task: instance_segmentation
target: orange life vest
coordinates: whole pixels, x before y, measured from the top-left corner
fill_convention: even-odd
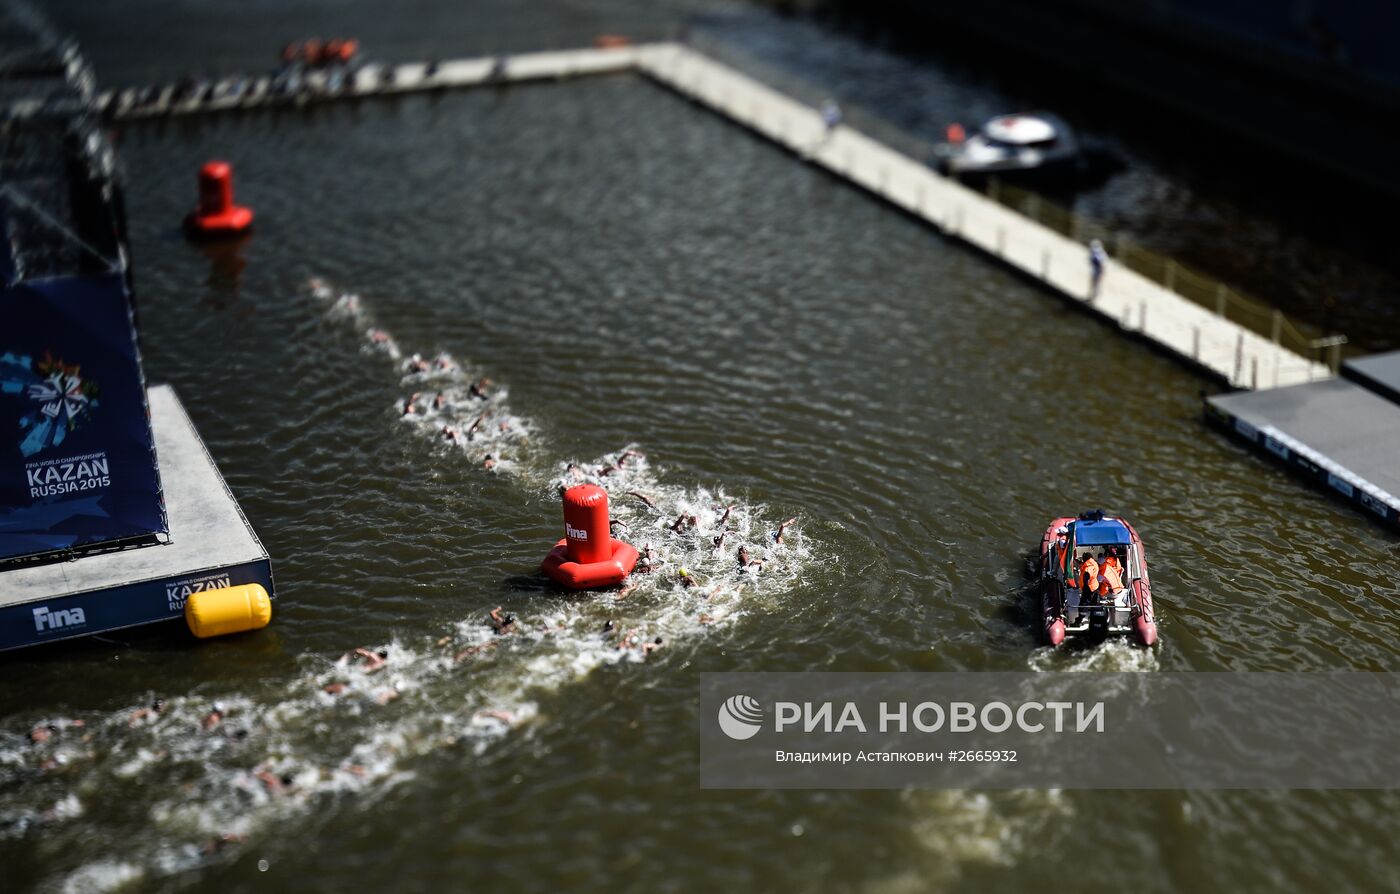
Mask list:
[[[1100,572],[1102,583],[1099,591],[1101,595],[1107,595],[1123,589],[1122,577],[1115,560],[1110,557],[1105,562]]]
[[[1097,563],[1092,557],[1087,557],[1082,564],[1080,572],[1081,578],[1082,592],[1086,594],[1096,592],[1099,586],[1099,567]]]

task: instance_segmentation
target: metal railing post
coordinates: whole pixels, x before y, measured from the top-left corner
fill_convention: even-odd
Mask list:
[[[1176,263],[1168,258],[1165,263],[1163,280],[1163,284],[1166,289],[1170,291],[1174,291],[1176,275]]]
[[[1227,288],[1223,282],[1218,282],[1216,288],[1216,313],[1223,318],[1227,318],[1227,306],[1228,292]]]
[[[1280,310],[1274,309],[1272,315],[1271,340],[1276,345],[1280,344],[1282,331],[1283,314]]]
[[[1242,380],[1244,335],[1243,331],[1238,333],[1235,357],[1234,373],[1231,380],[1232,384]]]

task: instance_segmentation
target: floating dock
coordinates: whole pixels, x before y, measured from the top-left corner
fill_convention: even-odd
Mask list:
[[[1268,458],[1275,459],[1382,521],[1400,528],[1400,414],[1400,351],[1344,363],[1342,378],[1282,388],[1215,396],[1206,399],[1206,417]]]
[[[185,601],[193,592],[259,582],[270,595],[274,591],[269,557],[241,511],[171,387],[157,385],[147,391],[169,522],[169,543],[93,555],[74,560],[24,566],[0,573],[0,651],[183,617]]]
[[[645,48],[624,46],[529,53],[444,61],[439,63],[367,64],[351,69],[326,68],[306,71],[294,81],[274,75],[223,78],[203,85],[197,90],[177,84],[102,92],[95,98],[98,106],[111,120],[128,120],[260,109],[471,87],[610,74],[634,70]]]

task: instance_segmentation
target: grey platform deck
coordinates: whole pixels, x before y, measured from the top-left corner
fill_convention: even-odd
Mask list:
[[[1302,385],[1207,398],[1207,416],[1270,457],[1281,461],[1373,515],[1391,524],[1400,525],[1400,409],[1400,405],[1346,379],[1333,379]]]
[[[1400,405],[1400,350],[1346,361],[1342,367],[1342,376]]]
[[[270,565],[267,554],[246,520],[171,387],[158,385],[147,390],[170,527],[170,543],[89,556],[76,560],[21,567],[0,573],[0,649],[83,635],[182,616],[185,597],[199,589],[258,582],[272,593]],[[44,608],[49,614],[81,608],[82,623],[41,622],[34,612]]]

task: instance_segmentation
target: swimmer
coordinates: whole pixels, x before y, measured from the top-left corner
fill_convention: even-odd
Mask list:
[[[715,618],[708,614],[703,613],[698,616],[698,622],[703,625],[709,625],[715,623]]]
[[[638,573],[650,573],[654,570],[657,563],[655,554],[649,542],[645,545],[639,560],[637,570]]]
[[[598,477],[605,477],[619,470],[616,466],[609,464],[599,467],[597,473]]]
[[[484,377],[470,383],[468,390],[468,397],[474,399],[480,399],[484,400],[488,399],[487,390],[493,383],[490,378]]]
[[[49,740],[59,729],[57,725],[52,723],[44,725],[38,726],[31,730],[28,737],[32,744],[41,744]]]
[[[460,431],[451,425],[444,425],[441,431],[443,438],[455,445],[460,445],[462,440]]]
[[[459,663],[469,657],[494,648],[497,644],[493,641],[469,647],[457,653],[453,658],[454,663]]]
[[[617,645],[617,650],[623,650],[636,648],[640,643],[638,628],[632,628],[625,633]]]
[[[502,607],[498,606],[490,611],[488,623],[497,635],[505,635],[515,632],[516,617],[510,613],[502,614]]]
[[[620,601],[624,599],[634,591],[638,586],[634,581],[623,586],[618,592],[615,597],[615,601]]]
[[[627,495],[635,497],[649,508],[654,509],[656,508],[654,501],[645,495],[635,491],[627,491]]]
[[[681,568],[678,573],[678,577],[683,587],[688,589],[699,585],[692,575],[685,568]]]
[[[323,687],[323,691],[328,694],[334,696],[342,694],[347,689],[347,684],[343,682],[334,682]]]
[[[478,719],[485,718],[494,719],[502,722],[509,726],[513,726],[516,721],[515,715],[507,711],[492,709],[478,711],[474,716]]]
[[[784,544],[784,536],[788,527],[792,525],[797,521],[796,516],[783,522],[779,527],[774,537],[777,544]]]
[[[610,519],[609,525],[610,527],[610,531],[615,528],[620,528],[630,533],[630,527],[625,523],[616,519]]]
[[[294,785],[294,778],[289,774],[276,775],[266,768],[259,768],[253,772],[253,776],[263,783],[268,793],[272,795],[280,795],[287,794]]]
[[[405,402],[402,415],[407,416],[417,414],[416,404],[421,395],[421,392],[414,392]]]
[[[474,434],[490,412],[489,410],[479,415],[468,428],[466,431],[466,436],[469,441],[473,439]]]
[[[647,643],[642,646],[642,651],[644,656],[648,656],[652,652],[661,647],[663,640],[661,636],[657,636],[654,641]]]
[[[488,471],[493,469],[497,466],[498,460],[489,454],[483,459],[483,469],[488,470]]]
[[[505,433],[509,431],[511,427],[508,420],[502,420],[498,425],[498,432]]]
[[[230,833],[224,833],[216,838],[209,839],[203,844],[201,849],[204,854],[208,855],[218,853],[230,845],[240,843],[244,840],[242,836]]]
[[[357,656],[364,660],[364,673],[373,673],[382,669],[387,663],[389,653],[387,649],[373,651],[365,647],[360,647],[344,656],[342,660],[350,660]]]
[[[586,476],[582,469],[574,463],[570,462],[566,467],[565,471],[567,475],[570,475],[574,480],[579,481],[583,480]]]
[[[605,622],[601,632],[606,635],[612,633],[615,629],[615,624],[614,620],[610,619]]]
[[[731,514],[736,505],[730,505],[725,508],[723,513],[717,523],[720,528],[724,528],[731,515]]]
[[[218,726],[224,717],[224,712],[221,706],[216,703],[212,706],[212,710],[201,721],[201,728],[206,731],[210,731]]]
[[[620,454],[616,462],[616,466],[620,469],[626,465],[627,460],[632,458],[645,459],[645,454],[635,449],[629,449]]]
[[[434,363],[434,368],[439,371],[449,371],[454,370],[458,367],[456,363],[449,355],[443,354],[437,357]]]
[[[719,535],[713,538],[714,549],[718,550],[723,547],[723,543],[728,532],[726,531],[722,531]]]
[[[396,684],[385,690],[375,697],[376,703],[380,705],[386,705],[390,702],[398,698],[401,694],[397,684]]]
[[[404,369],[407,374],[426,373],[432,368],[428,361],[422,358],[420,354],[414,353],[405,364]]]
[[[436,393],[433,402],[433,410],[441,410],[446,404],[446,395],[440,391]]]
[[[740,569],[746,569],[750,567],[757,566],[761,569],[763,563],[759,560],[751,559],[746,547],[741,545],[738,551],[737,558]]]
[[[370,341],[376,345],[388,345],[392,343],[392,338],[387,332],[381,329],[371,329],[368,334]]]
[[[150,706],[141,708],[133,712],[129,721],[129,725],[133,727],[138,724],[159,716],[164,711],[165,705],[165,700],[161,698],[156,698]]]
[[[671,531],[680,533],[682,526],[693,528],[698,524],[698,519],[692,514],[681,512],[676,519],[670,526]]]

